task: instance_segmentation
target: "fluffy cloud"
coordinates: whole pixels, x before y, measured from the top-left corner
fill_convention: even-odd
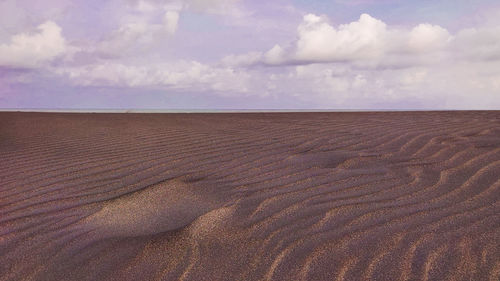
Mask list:
[[[271,49],[265,53],[263,57],[263,61],[267,64],[270,64],[275,65],[283,63],[286,59],[285,54],[286,56],[285,51],[281,46],[277,44]]]
[[[447,30],[437,25],[425,24],[420,24],[409,30],[389,27],[382,21],[374,18],[367,14],[362,14],[358,20],[347,24],[343,24],[336,27],[330,24],[326,17],[312,14],[306,14],[297,29],[297,39],[291,43],[283,45],[277,44],[271,49],[264,53],[260,53],[260,57],[256,59],[255,51],[252,56],[253,60],[240,59],[241,63],[256,64],[260,63],[273,65],[286,64],[293,64],[328,63],[334,62],[341,63],[354,63],[358,66],[371,67],[392,67],[411,66],[415,64],[436,60],[436,54],[442,51],[450,45],[454,39]],[[249,55],[233,56],[231,58],[243,58]]]
[[[76,85],[131,87],[146,89],[150,87],[178,91],[207,92],[220,96],[248,96],[252,95],[275,100],[293,100],[299,107],[316,108],[471,108],[494,108],[500,105],[500,98],[494,99],[500,92],[500,62],[499,49],[500,37],[491,29],[480,28],[460,31],[453,35],[439,25],[419,24],[411,28],[394,28],[377,19],[365,14],[352,23],[336,26],[331,25],[326,17],[308,14],[297,28],[297,39],[287,44],[276,44],[266,52],[258,51],[224,57],[219,64],[210,65],[194,61],[160,62],[138,64],[119,62],[102,61],[84,66],[60,68],[55,70],[56,74],[69,78]]]
[[[438,50],[444,48],[452,39],[452,38],[448,31],[440,26],[428,24],[420,24],[412,29],[409,35],[408,46],[410,49],[416,52],[426,52]]]
[[[500,31],[498,27],[479,27],[461,30],[453,34],[441,26],[426,23],[418,24],[411,28],[393,27],[364,13],[357,21],[337,26],[331,25],[326,17],[308,14],[298,26],[296,40],[284,44],[280,43],[265,52],[253,52],[245,54],[227,56],[221,61],[226,65],[243,68],[257,76],[255,69],[269,69],[273,75],[261,74],[260,87],[254,86],[257,91],[272,90],[276,95],[291,96],[312,107],[327,108],[432,108],[456,109],[461,108],[499,108],[500,102]]]
[[[33,33],[23,33],[12,36],[9,43],[0,45],[0,66],[18,67],[25,68],[31,68],[39,66],[44,63],[48,62],[65,53],[68,49],[68,47],[65,39],[61,33],[61,28],[55,23],[51,21],[47,21],[37,27],[37,32]]]
[[[170,97],[204,97],[216,104],[223,100],[236,100],[234,107],[242,108],[250,104],[278,108],[387,108],[500,108],[500,30],[498,25],[483,26],[451,32],[440,26],[427,23],[397,26],[390,25],[367,14],[349,23],[333,24],[326,16],[302,13],[298,11],[277,17],[277,10],[269,10],[269,4],[241,4],[236,0],[111,0],[102,2],[103,9],[73,14],[64,19],[62,9],[30,19],[31,10],[26,10],[25,15],[8,19],[0,17],[0,23],[11,23],[0,31],[0,82],[11,88],[9,99],[21,85],[30,85],[34,88],[46,90],[39,83],[51,87],[60,83],[59,95],[88,91],[88,96],[95,97],[95,90],[134,93],[134,100],[140,100],[142,93],[160,93]],[[77,45],[80,51],[72,60],[61,59],[71,53]],[[0,7],[14,8],[17,2],[8,0],[0,3]],[[70,6],[74,13],[86,5],[78,3]],[[47,21],[31,32],[22,32],[43,21]],[[52,21],[63,25],[66,37],[62,36],[61,27]],[[40,71],[13,68],[36,68]],[[87,18],[96,19],[90,25]],[[4,11],[0,11],[0,15],[9,15]],[[253,15],[252,8],[259,12]],[[23,0],[24,5],[31,4]]]
[[[341,25],[337,28],[330,25],[326,19],[312,14],[304,16],[303,22],[298,28],[298,38],[294,58],[301,61],[338,61],[364,59],[370,59],[379,57],[383,54],[384,50],[387,33],[387,29],[385,23],[366,14],[361,15],[360,20],[345,25]]]

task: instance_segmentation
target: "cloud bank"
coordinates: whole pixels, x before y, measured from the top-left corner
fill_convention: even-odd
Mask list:
[[[254,52],[246,54],[227,56],[223,61],[231,65],[240,65],[261,63],[271,65],[324,63],[350,63],[367,64],[373,66],[388,64],[408,64],[411,60],[411,65],[418,64],[418,62],[435,55],[440,52],[450,51],[446,48],[454,46],[455,38],[445,29],[439,26],[426,23],[420,24],[411,29],[406,29],[389,27],[386,23],[363,13],[358,20],[347,24],[343,24],[336,27],[330,24],[326,17],[312,14],[306,14],[297,29],[297,39],[283,46],[278,44],[266,52]]]
[[[259,14],[261,6],[251,6],[248,1],[218,0],[208,1],[112,0],[101,4],[103,14],[95,13],[95,21],[85,30],[75,29],[74,20],[63,15],[72,13],[66,4],[50,12],[32,17],[41,20],[33,24],[24,17],[13,17],[10,21],[31,26],[22,31],[0,33],[0,70],[4,76],[0,80],[10,90],[0,93],[0,103],[7,104],[17,94],[29,97],[29,93],[15,92],[23,85],[31,85],[34,89],[41,80],[50,91],[52,84],[63,89],[83,91],[114,89],[131,89],[134,93],[155,91],[163,93],[158,97],[180,96],[205,96],[211,100],[232,98],[234,108],[243,108],[250,103],[265,108],[273,107],[352,109],[428,108],[453,109],[468,108],[489,109],[500,108],[500,24],[477,25],[451,31],[441,25],[425,22],[396,25],[362,12],[354,21],[336,24],[326,15],[301,12],[285,0],[275,3],[285,14],[281,17]],[[223,56],[210,60],[205,57],[216,47]],[[252,42],[263,39],[266,47],[254,48]],[[256,32],[275,32],[256,37],[248,36]],[[278,18],[286,18],[289,22],[285,26]],[[367,1],[362,1],[353,6],[364,6]]]

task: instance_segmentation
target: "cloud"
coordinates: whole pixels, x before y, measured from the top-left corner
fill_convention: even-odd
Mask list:
[[[274,64],[280,64],[284,62],[286,60],[285,55],[285,51],[281,46],[277,44],[263,55],[263,60],[265,63],[273,65]]]
[[[217,96],[245,97],[252,96],[277,100],[285,100],[311,108],[408,108],[492,108],[500,106],[499,102],[492,102],[500,91],[500,63],[490,59],[496,57],[500,40],[494,29],[480,28],[460,31],[454,34],[439,26],[425,23],[408,28],[390,26],[366,14],[361,15],[357,21],[336,26],[330,24],[327,17],[307,14],[297,28],[297,39],[287,43],[279,42],[267,51],[258,51],[226,56],[219,63],[209,64],[191,61],[137,63],[121,61],[99,61],[90,65],[56,69],[57,74],[69,78],[75,85],[111,87],[152,88],[168,91],[181,91],[211,94]]]
[[[312,14],[304,16],[303,22],[298,28],[298,38],[294,58],[300,61],[339,61],[378,58],[383,54],[387,31],[385,23],[366,14],[361,15],[358,21],[335,28],[328,23],[326,19]]]
[[[452,38],[448,31],[440,26],[428,24],[420,24],[412,29],[409,35],[409,39],[408,44],[409,48],[416,52],[426,52],[438,50],[444,48],[452,39]]]
[[[238,5],[239,0],[171,0],[167,1],[161,0],[128,0],[128,4],[121,8],[122,15],[119,18],[118,28],[110,32],[106,35],[94,46],[89,46],[86,51],[88,53],[93,53],[102,58],[114,58],[136,56],[140,56],[151,52],[152,48],[158,47],[172,39],[180,28],[179,23],[181,18],[185,12],[190,12],[210,14],[220,16],[228,16],[239,17],[244,14]]]
[[[167,32],[167,33],[172,34],[173,34],[176,32],[178,25],[179,17],[179,13],[176,11],[167,11],[164,16],[164,25]]]
[[[348,62],[373,66],[412,65],[416,63],[425,61],[421,56],[442,51],[453,39],[447,30],[437,25],[425,24],[420,24],[409,30],[389,26],[382,21],[374,18],[367,14],[362,14],[358,20],[347,24],[343,24],[336,27],[331,25],[326,17],[317,16],[312,14],[307,14],[297,29],[298,38],[287,51],[288,62],[297,63],[336,62]]]
[[[287,44],[276,44],[270,50],[263,52],[258,60],[252,54],[253,60],[241,60],[242,64],[292,65],[318,63],[350,63],[355,64],[359,67],[405,67],[417,64],[436,61],[438,55],[452,43],[454,38],[447,30],[437,25],[420,24],[411,29],[406,29],[388,26],[386,23],[367,14],[362,14],[357,21],[337,26],[330,25],[327,17],[310,14],[306,14],[297,29],[297,39]],[[244,58],[244,54],[235,57]]]
[[[500,28],[496,26],[477,26],[473,28],[460,30],[453,34],[441,26],[426,23],[418,24],[412,27],[391,26],[366,14],[361,15],[359,19],[353,22],[336,26],[332,25],[325,16],[306,14],[297,28],[296,39],[287,43],[279,42],[267,51],[256,51],[245,54],[227,56],[221,61],[234,68],[244,69],[256,76],[260,76],[259,85],[253,85],[253,91],[267,91],[282,98],[289,97],[315,108],[423,108],[464,109],[468,108],[491,109],[500,107],[500,41]]]
[[[18,67],[25,68],[32,68],[37,67],[54,59],[64,54],[68,49],[68,47],[65,39],[61,33],[61,28],[55,23],[51,21],[48,21],[39,25],[36,33],[22,33],[12,36],[9,43],[0,45],[0,66]]]
[[[231,55],[224,57],[221,61],[223,65],[229,66],[233,66],[250,65],[258,63],[262,58],[262,53],[260,52],[250,52],[250,53],[238,55]]]
[[[335,0],[334,2],[339,4],[348,5],[359,5],[376,4],[387,3],[396,2],[399,0]]]
[[[85,86],[108,86],[142,88],[154,87],[166,89],[188,89],[200,92],[211,91],[216,91],[221,95],[249,94],[250,77],[248,73],[244,71],[238,71],[228,67],[214,67],[195,61],[180,61],[168,63],[160,63],[144,65],[137,65],[114,62],[105,62],[82,66],[72,67],[60,67],[51,69],[55,74],[69,78],[74,85]],[[254,95],[260,95],[257,91]]]
[[[168,0],[112,0],[103,2],[100,11],[82,11],[79,19],[73,19],[77,14],[58,16],[63,7],[46,15],[30,18],[31,10],[24,9],[26,15],[5,19],[0,18],[0,22],[12,22],[0,33],[0,78],[11,90],[8,95],[12,97],[17,89],[44,89],[41,84],[51,87],[60,83],[59,96],[88,90],[90,97],[96,97],[94,90],[135,93],[129,104],[141,99],[141,93],[158,93],[170,97],[185,97],[187,101],[203,96],[212,101],[215,106],[226,97],[237,102],[233,107],[244,108],[247,104],[259,105],[263,108],[275,107],[318,108],[483,108],[500,108],[500,28],[496,25],[481,25],[453,32],[441,26],[429,23],[414,23],[410,25],[392,25],[366,14],[346,24],[335,24],[323,15],[307,14],[297,11],[278,14],[279,2],[273,11],[267,4],[224,0]],[[81,50],[72,60],[65,60],[76,46]],[[73,13],[85,5],[76,3],[68,10]],[[23,32],[43,21],[47,21],[31,32]],[[96,19],[90,24],[81,25],[82,19]],[[22,68],[39,68],[38,72]],[[9,8],[17,3],[9,0]]]
[[[198,13],[204,13],[222,15],[237,15],[241,12],[238,6],[242,0],[166,0],[129,0],[132,6],[144,12],[152,12],[159,9],[163,9],[179,11],[190,11]]]
[[[470,28],[459,31],[455,37],[453,46],[452,47],[452,51],[457,54],[458,57],[469,60],[480,60],[484,61],[493,60],[500,60],[500,27],[488,27],[486,28]]]
[[[180,14],[182,6],[174,2],[163,5],[157,3],[145,1],[138,1],[137,3],[133,3],[129,6],[127,11],[121,18],[121,22],[118,28],[110,32],[106,35],[98,42],[87,47],[84,52],[94,54],[101,58],[115,58],[135,56],[139,56],[149,52],[151,48],[165,42],[175,35],[178,29]]]
[[[207,77],[206,71],[208,67],[197,62],[182,62],[175,65],[171,64],[141,65],[129,65],[117,62],[105,62],[75,67],[57,68],[53,71],[60,75],[67,75],[77,85],[123,86],[132,87],[157,86],[176,86],[189,84],[193,81],[203,82]]]
[[[185,0],[183,1],[185,8],[196,12],[200,12],[216,14],[226,14],[239,15],[241,12],[236,5],[241,1],[239,0]]]

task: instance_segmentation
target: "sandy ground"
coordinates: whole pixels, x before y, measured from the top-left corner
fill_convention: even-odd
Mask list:
[[[288,113],[228,114],[100,114],[0,113],[0,281],[11,280],[373,280],[500,280],[500,116],[498,112]]]

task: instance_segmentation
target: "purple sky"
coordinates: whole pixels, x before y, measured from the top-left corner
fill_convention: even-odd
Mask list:
[[[473,1],[459,0],[277,0],[273,1],[213,0],[73,0],[0,0],[0,108],[93,109],[411,109],[500,109],[500,2],[496,0]]]

